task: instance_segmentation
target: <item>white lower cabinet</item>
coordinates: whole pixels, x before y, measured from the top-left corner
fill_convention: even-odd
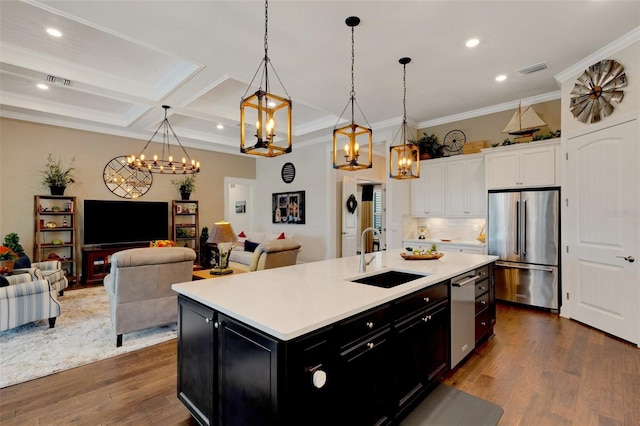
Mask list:
[[[503,189],[527,187],[538,187],[555,186],[559,184],[559,177],[557,171],[557,160],[559,140],[553,140],[549,142],[534,142],[520,146],[511,146],[484,150],[486,155],[486,173],[487,189]]]

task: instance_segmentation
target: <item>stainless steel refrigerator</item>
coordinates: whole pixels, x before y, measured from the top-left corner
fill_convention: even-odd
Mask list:
[[[560,221],[559,190],[555,189],[531,190],[496,192],[490,191],[488,197],[488,254],[499,256],[495,270],[496,299],[544,308],[557,311],[559,307],[559,235]]]

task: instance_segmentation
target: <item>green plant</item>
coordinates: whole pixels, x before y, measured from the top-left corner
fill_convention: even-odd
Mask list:
[[[561,136],[561,132],[562,131],[558,130],[554,132],[552,131],[548,133],[539,134],[534,136],[533,139],[534,141],[550,139],[555,138],[557,138]]]
[[[20,245],[19,240],[19,236],[15,233],[8,233],[4,238],[4,246],[8,248],[14,252],[19,256],[25,255],[24,248]]]
[[[444,146],[438,142],[437,136],[433,134],[429,135],[427,133],[423,133],[423,137],[422,137],[416,141],[412,140],[410,142],[418,147],[421,155],[428,154],[432,158],[438,158],[444,156]]]
[[[181,193],[186,192],[190,193],[195,191],[195,175],[186,175],[178,179],[171,180],[171,184],[175,186]]]
[[[62,163],[62,159],[54,160],[53,154],[49,153],[45,164],[45,168],[42,172],[44,176],[42,182],[44,187],[58,186],[65,187],[69,184],[75,182],[74,177],[72,173],[75,168],[71,167],[65,168]],[[71,166],[75,162],[75,156],[71,160]]]

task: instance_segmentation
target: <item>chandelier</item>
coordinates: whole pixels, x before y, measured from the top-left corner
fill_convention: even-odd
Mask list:
[[[167,105],[161,105],[164,110],[164,119],[139,154],[127,156],[127,162],[129,167],[136,170],[145,170],[152,173],[169,174],[195,174],[200,172],[200,162],[190,158],[174,131],[169,122],[167,116],[167,112],[171,107]],[[147,160],[144,152],[156,136],[162,129],[162,148],[160,156],[153,154],[153,160]],[[169,130],[176,140],[183,154],[181,161],[175,161],[171,152],[170,135]]]
[[[389,177],[395,179],[411,179],[418,178],[420,174],[420,170],[419,151],[418,147],[408,140],[409,131],[407,123],[406,112],[406,65],[411,62],[411,58],[407,57],[403,57],[398,62],[403,65],[403,119],[401,127],[399,131],[401,144],[396,146],[391,145],[389,156]]]
[[[265,1],[265,19],[264,56],[249,86],[242,99],[241,104],[240,126],[241,130],[240,151],[243,153],[266,157],[273,157],[292,152],[292,123],[291,119],[292,103],[290,98],[268,57],[268,1]],[[287,98],[270,93],[269,72],[269,66],[277,78]],[[246,123],[255,123],[255,144],[247,147]],[[249,91],[257,75],[261,75],[259,90],[247,97]],[[279,138],[276,129],[278,124],[286,123],[286,134]]]
[[[355,124],[354,115],[356,102],[354,84],[354,28],[361,22],[358,17],[353,16],[346,19],[346,25],[351,27],[351,45],[352,49],[351,60],[351,86],[350,99],[338,120],[339,123],[345,110],[351,106],[351,123],[343,127],[337,128],[337,122],[333,132],[333,168],[338,169],[351,171],[370,168],[372,167],[372,132],[371,127],[367,121],[368,128]],[[343,155],[345,160],[338,162],[338,151],[345,141]],[[368,158],[367,162],[359,162],[363,146],[366,147],[365,154]],[[358,107],[359,112],[364,116],[359,106]],[[365,145],[359,143],[363,141]]]

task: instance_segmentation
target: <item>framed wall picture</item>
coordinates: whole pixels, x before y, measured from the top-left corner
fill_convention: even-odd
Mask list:
[[[243,214],[246,213],[246,201],[236,201],[235,204],[235,213],[239,214]]]
[[[296,191],[298,192],[274,193],[272,195],[272,223],[276,224],[305,224],[305,191]]]

